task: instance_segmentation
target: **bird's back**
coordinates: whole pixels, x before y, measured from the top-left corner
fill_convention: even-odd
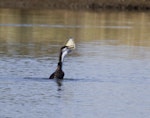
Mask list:
[[[50,79],[63,79],[64,75],[64,72],[61,70],[56,70],[54,73],[53,72],[49,78]]]

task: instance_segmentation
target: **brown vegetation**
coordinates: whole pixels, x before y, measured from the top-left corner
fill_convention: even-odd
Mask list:
[[[30,9],[45,9],[54,8],[71,9],[105,9],[110,9],[133,10],[150,10],[150,0],[0,0],[0,7],[5,8],[13,8]]]

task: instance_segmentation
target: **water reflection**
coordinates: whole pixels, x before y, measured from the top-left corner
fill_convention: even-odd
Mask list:
[[[80,12],[57,10],[43,10],[39,11],[33,10],[20,10],[0,9],[0,41],[10,43],[15,42],[13,43],[20,42],[18,43],[24,42],[28,43],[35,42],[46,42],[50,43],[55,42],[61,42],[69,36],[72,36],[76,38],[78,42],[85,41],[102,40],[111,39],[115,40],[119,40],[118,44],[136,45],[140,45],[149,46],[149,34],[150,26],[149,22],[150,18],[148,13],[126,12],[89,12]]]
[[[63,45],[67,38],[71,36],[75,38],[75,40],[79,47],[81,46],[80,50],[77,49],[74,55],[77,56],[81,55],[82,49],[83,47],[83,51],[88,48],[92,45],[99,49],[103,46],[108,45],[117,46],[121,45],[134,46],[140,46],[149,47],[150,45],[149,33],[150,29],[150,22],[149,24],[150,18],[148,13],[140,12],[106,12],[108,11],[103,12],[99,12],[81,11],[79,12],[62,10],[20,10],[4,9],[0,9],[0,52],[1,56],[18,57],[47,57],[50,59],[55,59],[53,57],[58,55],[59,48]],[[138,55],[147,55],[149,53],[141,51],[141,47],[135,50],[130,47],[125,49],[122,51],[128,52],[129,56]],[[82,44],[89,44],[89,47],[84,47],[84,49]]]

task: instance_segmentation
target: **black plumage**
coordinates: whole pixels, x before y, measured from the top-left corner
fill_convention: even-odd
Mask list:
[[[52,75],[48,78],[51,79],[55,79],[53,78],[59,79],[63,79],[64,75],[64,73],[62,69],[62,62],[58,62],[57,68],[55,72],[51,74]]]
[[[71,51],[68,46],[63,46],[62,48],[61,46],[59,57],[58,66],[57,64],[57,69],[54,71],[56,72],[54,72],[50,75],[49,79],[56,79],[57,84],[60,86],[61,86],[61,81],[62,79],[63,81],[64,73],[62,69],[63,61],[65,56]]]

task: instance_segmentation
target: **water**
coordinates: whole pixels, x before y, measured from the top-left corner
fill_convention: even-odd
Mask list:
[[[32,10],[26,11],[22,10],[0,9],[0,90],[0,118],[26,118],[28,117],[35,118],[91,118],[95,117],[102,118],[148,118],[150,115],[150,96],[149,94],[150,90],[150,38],[150,18],[149,13],[139,12],[104,12],[78,11],[80,12],[61,10]],[[66,41],[68,37],[74,37],[75,41],[77,45],[77,49],[65,59],[63,69],[65,72],[65,78],[60,92],[55,81],[48,79],[49,75],[56,69],[58,59],[59,49]]]

